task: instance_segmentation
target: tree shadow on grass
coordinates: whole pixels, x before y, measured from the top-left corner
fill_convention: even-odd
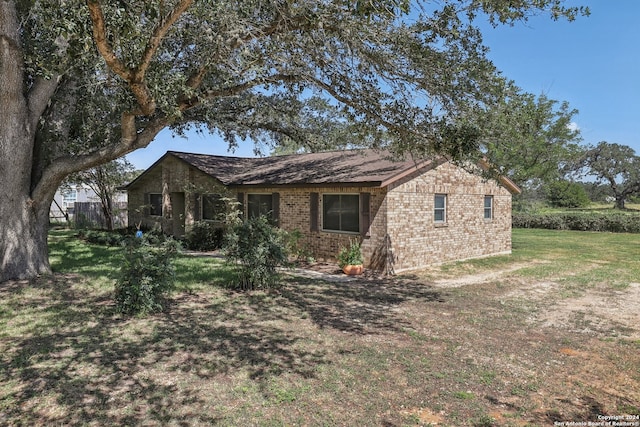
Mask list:
[[[381,332],[399,332],[411,326],[400,318],[394,309],[403,303],[415,300],[431,302],[445,302],[445,297],[443,293],[428,285],[418,282],[408,276],[404,278],[365,279],[343,283],[319,281],[297,278],[289,279],[289,285],[283,288],[282,295],[287,302],[308,315],[319,328],[331,328],[345,332],[360,334],[373,334]]]
[[[26,285],[8,286],[0,290],[0,301],[10,301],[8,306],[0,306],[0,324],[5,330],[0,338],[4,350],[0,356],[0,424],[37,425],[74,425],[94,422],[103,425],[166,424],[213,424],[221,422],[224,415],[214,409],[220,404],[215,385],[233,378],[250,378],[259,383],[279,374],[312,376],[319,365],[326,363],[324,351],[299,345],[299,340],[309,338],[294,334],[286,325],[261,318],[244,296],[227,294],[220,298],[190,294],[179,295],[168,312],[142,319],[127,319],[114,314],[110,292],[87,291],[86,287],[57,275],[25,289]],[[229,384],[222,384],[228,394]]]

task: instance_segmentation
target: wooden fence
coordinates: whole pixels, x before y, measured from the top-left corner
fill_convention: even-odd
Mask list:
[[[106,222],[99,202],[75,202],[73,212],[73,222],[77,228],[106,228]],[[114,202],[113,206],[114,216],[114,228],[126,228],[128,223],[127,206],[127,202]]]

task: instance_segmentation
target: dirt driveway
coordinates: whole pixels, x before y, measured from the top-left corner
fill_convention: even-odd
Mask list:
[[[471,425],[590,425],[619,425],[640,426],[640,282],[617,288],[602,284],[583,287],[567,286],[561,281],[537,281],[519,274],[522,269],[546,267],[537,263],[513,264],[501,271],[483,272],[433,280],[431,285],[449,295],[449,309],[428,315],[413,313],[420,322],[433,325],[427,333],[447,334],[463,338],[464,342],[456,352],[459,359],[472,366],[486,386],[480,390],[468,381],[471,396],[483,395],[481,404],[489,415],[483,420],[476,419]],[[450,425],[450,412],[465,411],[456,398],[442,400],[436,407],[442,410],[422,412],[422,423],[436,425]],[[449,374],[455,376],[462,369],[459,363]],[[597,424],[608,421],[620,422],[623,424]]]
[[[502,299],[525,299],[535,304],[540,308],[530,320],[540,326],[567,329],[580,333],[591,334],[599,333],[622,337],[634,340],[640,340],[640,283],[630,283],[628,287],[613,290],[606,286],[597,286],[583,289],[579,291],[566,293],[559,282],[522,280],[516,279],[512,281],[518,288],[495,297]],[[433,285],[438,288],[452,288],[481,285],[502,280],[510,274],[535,264],[517,264],[503,270],[495,272],[472,274],[450,279],[434,280]]]
[[[393,309],[414,340],[423,340],[422,350],[434,372],[425,377],[424,390],[416,389],[405,393],[426,394],[420,405],[404,407],[400,412],[418,425],[450,426],[455,425],[490,426],[511,426],[584,425],[611,422],[628,422],[630,426],[640,427],[640,283],[631,283],[626,286],[612,287],[610,283],[569,286],[564,279],[539,281],[520,273],[532,268],[548,268],[544,261],[510,264],[502,269],[465,274],[455,271],[448,275],[437,267],[415,274],[399,275],[394,286],[427,286],[442,297],[439,304],[426,304],[418,299],[406,301]],[[362,293],[386,281],[370,277],[349,284],[353,287],[362,287]],[[414,345],[394,336],[395,348]],[[338,274],[329,267],[323,273]]]

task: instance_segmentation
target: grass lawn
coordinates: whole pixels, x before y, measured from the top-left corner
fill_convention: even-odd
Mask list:
[[[145,318],[126,318],[115,313],[112,301],[113,283],[120,261],[120,249],[81,244],[67,231],[53,231],[50,236],[51,260],[55,275],[31,282],[19,281],[0,284],[0,425],[51,425],[392,426],[547,426],[562,422],[599,422],[599,416],[628,416],[631,423],[640,423],[640,235],[517,229],[513,235],[513,255],[443,265],[388,279],[364,279],[346,284],[284,276],[281,288],[268,292],[237,293],[224,287],[231,274],[218,258],[179,257],[177,264],[179,288],[168,311]]]

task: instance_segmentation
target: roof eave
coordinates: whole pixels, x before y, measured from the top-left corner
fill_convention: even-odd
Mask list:
[[[380,187],[386,187],[394,183],[399,181],[408,176],[423,169],[431,167],[436,167],[445,162],[446,162],[446,159],[439,159],[435,161],[431,159],[415,162],[413,165],[394,175],[380,182]]]
[[[379,187],[383,187],[382,182],[380,181],[366,181],[361,182],[336,182],[314,183],[289,183],[285,184],[267,183],[232,183],[227,186],[232,189],[251,188],[311,188],[343,187],[367,187],[372,188]]]
[[[518,185],[506,176],[502,175],[498,175],[497,179],[510,193],[514,195],[518,195],[522,193],[522,191]],[[482,159],[477,162],[481,168],[486,171],[490,171],[493,169],[490,163],[486,159]]]

